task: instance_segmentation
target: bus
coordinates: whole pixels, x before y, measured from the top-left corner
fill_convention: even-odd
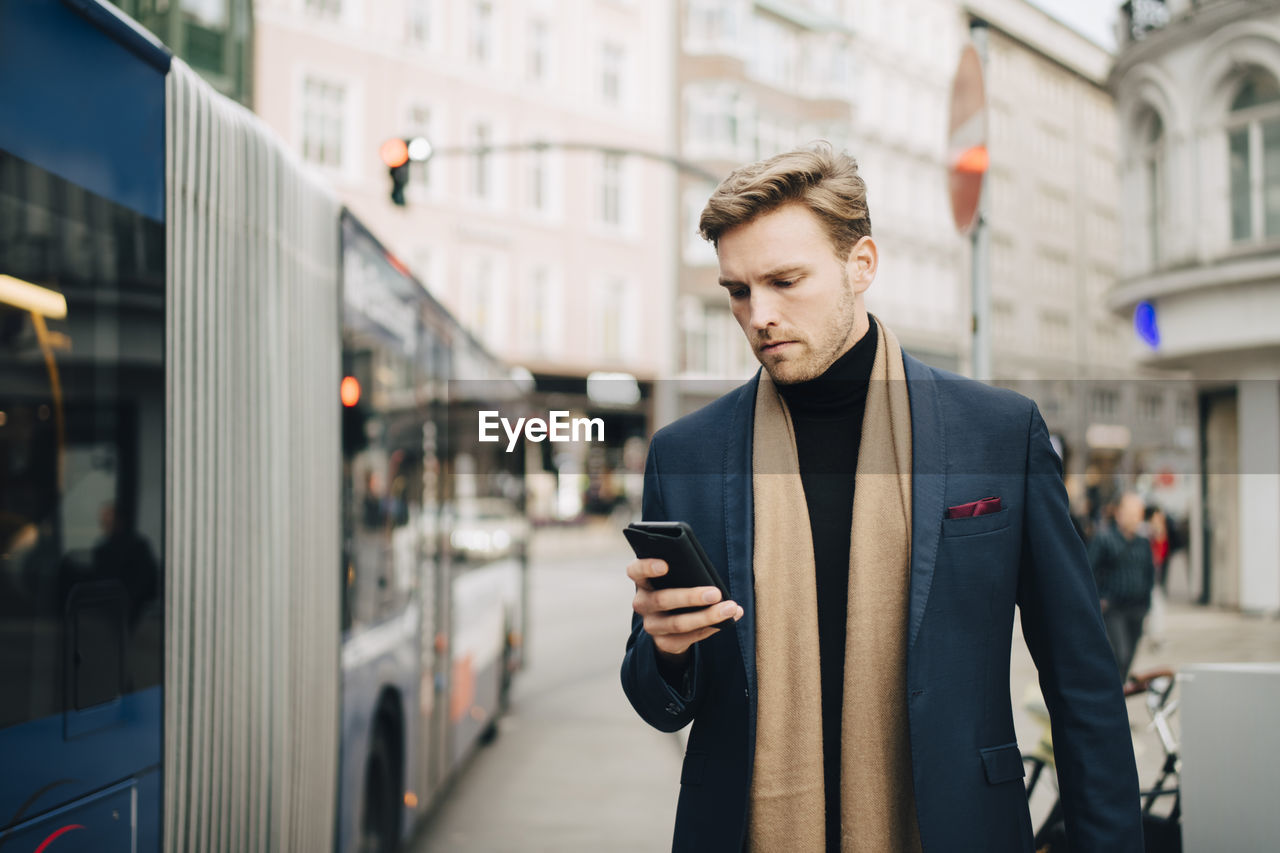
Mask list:
[[[523,517],[523,455],[476,440],[478,408],[520,409],[525,389],[251,113],[217,94],[137,24],[99,0],[6,0],[0,9],[0,390],[0,851],[390,851],[404,843],[478,745],[492,735],[525,647],[528,530]]]

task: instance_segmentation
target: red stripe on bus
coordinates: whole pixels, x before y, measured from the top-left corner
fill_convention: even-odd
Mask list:
[[[85,829],[82,825],[75,824],[62,827],[49,836],[36,848],[35,853],[43,853],[50,844],[58,837],[70,831],[78,829]]]

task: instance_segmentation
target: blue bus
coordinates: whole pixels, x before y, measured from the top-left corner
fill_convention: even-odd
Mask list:
[[[134,22],[98,0],[6,0],[0,4],[0,851],[304,850],[389,851],[405,841],[477,744],[491,734],[522,656],[526,603],[527,531],[521,513],[523,457],[475,440],[476,409],[520,407],[522,390],[406,269],[253,115],[218,95]]]

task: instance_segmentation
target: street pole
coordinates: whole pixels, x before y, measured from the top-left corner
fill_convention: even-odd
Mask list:
[[[972,361],[973,376],[980,381],[990,381],[991,375],[990,282],[989,277],[989,233],[987,219],[987,185],[990,178],[989,173],[984,176],[978,202],[975,224],[971,233],[971,275],[972,305],[971,309]],[[974,18],[970,24],[970,36],[981,60],[985,73],[988,51],[988,27],[985,21]]]

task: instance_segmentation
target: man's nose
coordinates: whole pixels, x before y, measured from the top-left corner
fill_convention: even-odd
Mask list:
[[[773,298],[771,294],[763,290],[759,293],[752,293],[750,301],[749,326],[752,331],[763,331],[770,326],[778,325],[779,321],[777,300]]]

